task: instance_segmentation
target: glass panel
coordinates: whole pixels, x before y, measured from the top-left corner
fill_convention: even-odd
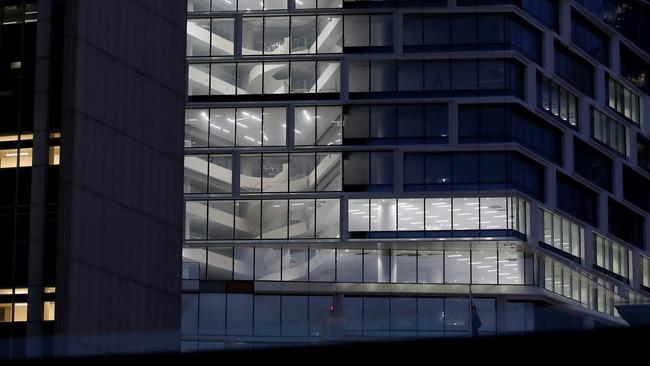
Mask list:
[[[455,198],[453,201],[453,230],[479,230],[479,198]]]
[[[211,63],[210,84],[210,95],[236,95],[236,64],[232,63]]]
[[[362,282],[362,251],[360,250],[339,249],[337,252],[337,282]]]
[[[444,331],[444,299],[440,298],[418,298],[418,312],[417,310],[418,318],[418,330],[423,331]]]
[[[234,18],[213,18],[212,21],[211,48],[212,52],[212,56],[223,56],[234,55]]]
[[[398,206],[398,229],[401,231],[424,231],[425,227],[424,219],[425,213],[425,208],[424,199],[400,199]]]
[[[340,229],[339,225],[340,221],[339,217],[340,215],[340,201],[337,199],[331,199],[327,200],[317,200],[316,205],[316,238],[323,238],[338,239],[340,236]]]
[[[344,18],[344,31],[345,33],[344,37],[345,47],[368,47],[370,40],[370,19],[369,15],[346,15]]]
[[[417,267],[418,273],[418,283],[443,283],[443,251],[423,250],[418,250],[418,257]]]
[[[289,50],[289,17],[265,17],[264,22],[264,53],[268,55],[271,54],[287,54]]]
[[[503,230],[508,229],[508,207],[506,197],[501,197],[497,198],[480,198],[480,226],[481,230]]]
[[[233,280],[253,280],[254,264],[254,249],[249,247],[234,247],[234,266]]]
[[[314,192],[316,185],[316,166],[315,155],[312,153],[305,153],[299,154],[295,153],[290,155],[290,192]]]
[[[496,248],[482,249],[476,249],[472,251],[472,283],[481,284],[497,284],[497,257],[498,259]]]
[[[317,66],[317,93],[336,93],[340,92],[340,62],[318,61]]]
[[[259,17],[244,17],[242,21],[242,55],[261,55],[264,46],[263,39],[263,18]]]
[[[210,19],[188,19],[187,24],[187,57],[200,56],[210,56]]]
[[[397,208],[395,199],[378,199],[371,201],[371,231],[396,231]]]
[[[247,109],[237,109],[236,129],[237,141],[237,146],[261,146],[263,138],[262,135],[262,108],[249,108]]]
[[[263,296],[255,296],[254,331],[256,336],[281,336],[281,296],[269,296],[265,295]]]
[[[233,201],[210,201],[209,204],[208,219],[209,217],[208,226],[208,239],[213,240],[229,240],[233,239],[234,231],[234,205]]]
[[[237,95],[256,94],[262,94],[262,71],[263,67],[262,63],[239,63],[237,66]]]
[[[316,53],[316,16],[293,16],[291,19],[291,54],[305,54],[309,53],[311,54]]]
[[[227,309],[237,309],[237,311],[226,311],[227,317],[226,323],[227,325],[227,335],[251,335],[253,331],[253,296],[249,294],[227,294]]]
[[[286,108],[265,108],[263,111],[263,146],[286,146]]]
[[[233,0],[212,0],[211,10],[216,12],[221,11],[234,11],[236,10],[237,2]],[[202,0],[206,3],[210,2],[207,0]],[[197,0],[193,0],[194,2],[199,1]]]
[[[445,332],[469,332],[469,303],[468,299],[456,298],[445,298]]]
[[[190,155],[184,157],[184,193],[188,194],[195,193],[207,193],[208,158],[208,155],[196,155],[188,156]]]
[[[207,109],[187,109],[185,113],[185,142],[184,146],[187,148],[196,147],[204,147],[208,146],[209,121]]]
[[[295,107],[295,120],[294,143],[299,146],[310,146],[315,145],[315,136],[316,114],[316,107]]]
[[[331,334],[333,305],[331,296],[309,296],[309,310],[310,336],[326,336]]]
[[[315,200],[291,200],[289,208],[289,238],[315,238],[316,221]]]
[[[451,251],[447,250],[445,253],[445,283],[470,283],[470,251]]]
[[[214,109],[210,110],[210,147],[230,146],[234,146],[235,142],[236,125],[235,118],[235,108],[230,108],[226,109]],[[204,120],[207,116],[207,113],[206,116],[201,116]]]
[[[282,251],[282,281],[308,281],[308,249],[288,248],[284,248]]]
[[[232,155],[210,155],[209,176],[209,193],[227,193],[232,192],[232,178],[233,174],[232,169]]]
[[[390,282],[391,268],[391,256],[390,250],[364,250],[363,263],[363,282],[370,283],[383,283]]]
[[[207,264],[207,280],[217,280],[221,281],[228,280],[232,280],[233,274],[233,248],[209,248],[207,252],[208,263]]]
[[[263,1],[265,0],[259,1],[261,0],[238,0],[238,9],[241,10],[247,11],[258,10],[263,10]],[[234,0],[229,0],[232,1]]]
[[[318,108],[316,140],[316,144],[320,146],[338,145],[342,145],[342,109],[340,106],[336,107],[326,107],[320,106]]]
[[[288,234],[288,227],[287,223],[288,217],[288,202],[285,200],[264,200],[262,208],[262,239],[286,239]]]
[[[336,273],[335,268],[335,249],[328,249],[310,248],[309,251],[310,255],[309,264],[309,281],[316,282],[334,282]]]
[[[241,193],[253,193],[262,191],[262,158],[261,154],[242,154],[240,158],[241,165],[240,180]]]
[[[207,236],[207,201],[186,201],[185,224],[185,240],[205,240]]]
[[[287,94],[289,91],[289,64],[286,62],[266,62],[264,65],[264,94]]]
[[[267,248],[257,247],[255,250],[255,279],[259,281],[280,281],[281,277],[281,250],[278,248]]]
[[[188,72],[188,95],[192,96],[197,95],[210,95],[210,64],[190,64]]]
[[[260,200],[253,200],[251,201],[236,201],[235,206],[235,239],[239,240],[252,239],[260,239],[261,221],[261,210],[262,206]]]
[[[309,331],[308,308],[308,296],[282,296],[282,325],[281,327],[283,336],[307,336]]]
[[[425,215],[426,222],[426,230],[431,231],[452,230],[452,208],[451,199],[439,198],[441,199],[426,199],[426,217]]]
[[[290,80],[291,84],[291,93],[316,93],[316,62],[312,61],[305,61],[303,62],[292,62],[290,68],[291,72],[291,76]]]
[[[400,283],[416,283],[417,267],[417,255],[415,250],[393,250],[392,276],[393,282]]]
[[[343,21],[341,16],[327,15],[325,16],[318,16],[317,25],[317,53],[342,53],[343,33]]]
[[[288,192],[289,174],[289,163],[287,154],[263,154],[263,192]]]
[[[348,201],[348,221],[349,219],[348,227],[349,231],[353,232],[357,231],[364,232],[370,231],[370,205],[368,200],[364,199],[353,199]]]
[[[341,191],[342,187],[342,153],[318,153],[316,156],[316,175],[317,191],[321,192],[328,191]]]

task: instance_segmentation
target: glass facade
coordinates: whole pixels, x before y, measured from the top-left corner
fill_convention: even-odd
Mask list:
[[[454,9],[445,1],[384,1],[322,0],[248,1],[194,0],[188,2],[188,102],[185,119],[185,240],[183,252],[183,339],[187,350],[227,347],[224,340],[249,344],[268,341],[287,342],[370,337],[438,337],[472,335],[470,307],[476,305],[482,325],[473,333],[488,335],[544,328],[542,302],[562,314],[564,305],[583,307],[585,318],[600,312],[599,322],[621,324],[614,305],[644,298],[642,282],[631,274],[649,265],[625,245],[642,246],[650,196],[644,176],[632,162],[650,171],[650,142],[643,130],[645,60],[634,47],[611,36],[579,1],[566,6],[555,0],[456,0]],[[537,304],[520,300],[535,295]]]

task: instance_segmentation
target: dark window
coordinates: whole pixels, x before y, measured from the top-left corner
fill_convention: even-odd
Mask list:
[[[645,138],[640,135],[637,135],[637,160],[639,167],[648,172],[650,172],[650,140]]]
[[[645,211],[650,213],[650,181],[642,175],[625,165],[624,164],[623,173],[623,184],[624,198]]]
[[[592,97],[594,96],[594,70],[592,65],[557,42],[555,48],[555,72],[566,81],[582,92]]]
[[[650,6],[646,2],[635,0],[575,0],[580,4],[627,38],[645,51],[650,53],[650,38],[647,32],[638,31],[641,29],[646,29],[650,21]]]
[[[613,235],[639,248],[643,249],[644,226],[645,224],[644,218],[640,215],[621,204],[615,201],[610,198],[608,203],[609,209],[609,232]]]
[[[523,89],[523,65],[517,61],[500,59],[494,60],[473,60],[466,60],[442,61],[438,60],[416,61],[355,61],[350,63],[350,97],[355,98],[376,98],[396,96],[411,97],[417,97],[493,95],[512,95],[522,98],[524,94]]]
[[[609,43],[607,34],[599,29],[588,20],[575,11],[572,11],[572,41],[584,51],[604,65],[609,65],[608,55],[609,57]]]
[[[611,192],[612,188],[612,160],[602,153],[576,138],[574,138],[574,169],[577,174],[590,181],[602,188]]]
[[[598,194],[572,179],[558,172],[557,177],[557,204],[559,208],[577,218],[594,226],[597,224],[597,214]]]
[[[392,152],[348,152],[344,154],[344,191],[392,191],[394,183],[394,160]]]
[[[521,0],[521,7],[538,20],[552,29],[557,31],[559,28],[559,8],[557,0]]]
[[[478,143],[517,142],[537,153],[559,164],[561,163],[561,151],[562,135],[561,131],[540,119],[524,109],[514,105],[462,105],[459,109],[459,119],[458,126],[460,143]]]
[[[540,200],[544,200],[544,167],[517,152],[457,152],[455,153],[406,153],[404,160],[404,189],[411,192],[418,191],[477,190],[499,190],[515,188]]]
[[[448,143],[448,106],[444,104],[410,104],[400,105],[388,104],[386,105],[350,105],[343,108],[344,118],[343,145],[391,144],[427,144]]]
[[[623,44],[620,45],[620,57],[621,75],[647,94],[650,94],[650,81],[648,80],[650,77],[650,64]]]

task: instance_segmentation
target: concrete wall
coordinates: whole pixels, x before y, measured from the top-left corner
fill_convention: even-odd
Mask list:
[[[66,345],[68,353],[173,350],[179,347],[182,222],[183,126],[185,95],[185,0],[66,0],[65,20],[61,180],[61,210],[59,245],[57,257],[57,334],[70,341]]]

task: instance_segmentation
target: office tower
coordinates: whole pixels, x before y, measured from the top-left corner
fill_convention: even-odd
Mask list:
[[[219,348],[235,344],[273,344],[400,337],[452,337],[472,334],[472,304],[480,317],[479,335],[626,325],[614,306],[647,302],[649,294],[648,214],[650,210],[649,107],[650,48],[646,29],[650,19],[650,7],[646,1],[488,0],[413,0],[391,1],[313,0],[189,0],[187,12],[188,101],[185,119],[185,238],[183,254],[183,348],[189,350]]]
[[[182,124],[185,95],[184,62],[185,1],[67,0],[1,0],[0,5],[0,237],[0,358],[93,352],[177,349],[180,306],[180,260],[182,233]]]

